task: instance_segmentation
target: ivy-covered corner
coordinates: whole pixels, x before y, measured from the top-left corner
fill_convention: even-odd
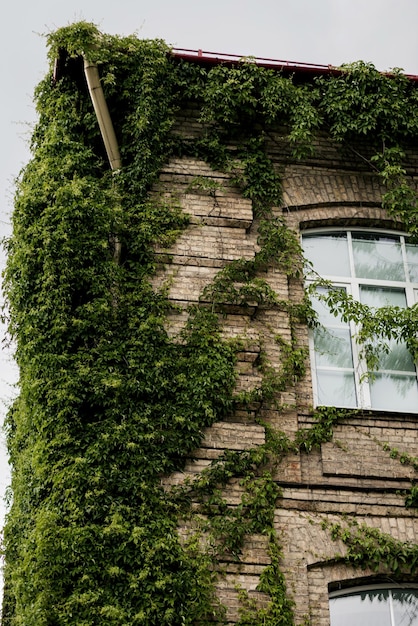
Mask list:
[[[288,163],[314,164],[317,136],[325,137],[343,153],[348,150],[386,186],[382,208],[414,236],[418,233],[415,185],[404,162],[418,131],[416,84],[398,72],[388,76],[361,62],[309,79],[260,66],[252,58],[235,63],[204,64],[173,54],[163,42],[105,35],[83,21],[48,35],[50,70],[35,92],[39,118],[32,137],[32,159],[19,178],[5,280],[10,334],[16,342],[20,393],[9,412],[6,425],[12,468],[12,501],[4,532],[5,574],[3,625],[121,625],[168,626],[233,622],[241,626],[292,625],[303,620],[282,565],[285,559],[277,514],[286,484],[303,483],[300,460],[333,439],[333,428],[348,417],[333,406],[310,411],[310,427],[299,425],[300,389],[309,385],[306,328],[317,323],[309,298],[302,293],[304,263],[297,233],[287,226],[282,194],[283,174]],[[415,347],[415,315],[397,315],[389,308],[374,320],[349,299],[332,292],[328,304],[351,320],[362,323],[362,342],[391,338],[395,331]],[[99,68],[102,88],[120,149],[120,166],[112,172],[82,69],[86,58]],[[346,539],[350,564],[373,566],[377,556],[362,550],[361,525],[349,536],[336,524],[329,528],[330,538]],[[261,440],[236,436],[209,446],[212,425],[253,425]],[[393,558],[413,559],[408,568],[415,572],[415,551],[370,533],[375,546],[383,545]],[[266,559],[259,564],[243,559],[246,543],[258,536],[264,543]],[[197,257],[193,237],[204,246],[208,228],[220,250]],[[251,584],[221,596],[231,573]],[[225,226],[237,236],[234,251],[218,243]],[[415,505],[416,488],[405,499],[410,508]],[[278,159],[277,129],[284,152]],[[204,449],[203,464],[191,461]],[[170,163],[180,163],[173,176]]]

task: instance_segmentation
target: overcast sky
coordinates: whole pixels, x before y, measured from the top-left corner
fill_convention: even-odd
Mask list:
[[[380,71],[398,67],[410,74],[418,75],[418,0],[260,0],[256,2],[247,0],[118,0],[114,3],[95,0],[64,2],[60,0],[12,0],[4,3],[0,28],[0,53],[3,85],[0,101],[0,134],[1,140],[0,161],[0,229],[3,236],[9,233],[15,178],[29,158],[27,146],[31,128],[36,118],[32,97],[34,88],[47,71],[45,39],[44,35],[60,27],[79,20],[93,21],[103,32],[124,35],[136,33],[140,38],[159,38],[176,47],[309,63],[338,65],[360,59],[373,63]],[[18,376],[8,353],[4,351],[0,363],[0,411],[2,416],[14,392],[12,384]],[[0,460],[0,527],[6,509],[1,499],[9,480],[6,458],[2,438]]]

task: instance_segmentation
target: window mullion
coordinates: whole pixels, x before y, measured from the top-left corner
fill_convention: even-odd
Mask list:
[[[400,236],[401,251],[402,255],[404,269],[405,281],[409,283],[410,281],[410,277],[408,263],[406,248],[405,240],[404,236]]]
[[[317,370],[315,360],[315,354],[314,337],[311,331],[309,334],[309,346],[311,357],[310,361],[311,369],[312,386],[314,405],[317,406],[319,402],[319,396],[317,376]]]
[[[393,602],[392,592],[389,588],[389,607],[391,623],[391,626],[396,626],[394,611]]]
[[[356,387],[358,407],[363,408],[371,408],[371,399],[369,386],[367,376],[367,365],[365,361],[361,356],[361,347],[356,340],[360,329],[358,325],[353,322],[350,322],[351,331],[355,381]],[[349,257],[351,281],[350,282],[350,289],[353,300],[360,301],[360,288],[358,279],[356,277],[352,239],[352,234],[349,230],[347,234]]]
[[[371,408],[371,400],[370,389],[367,374],[367,364],[363,356],[361,355],[362,347],[357,341],[357,337],[361,327],[353,322],[350,322],[354,367],[354,371],[358,400],[358,404],[359,408]],[[353,277],[351,284],[351,294],[354,300],[360,301],[360,287],[359,282]]]
[[[400,238],[402,254],[404,269],[406,280],[404,287],[405,288],[406,302],[406,306],[409,307],[413,306],[417,300],[416,295],[414,291],[413,285],[411,282],[407,257],[405,237],[401,236]]]

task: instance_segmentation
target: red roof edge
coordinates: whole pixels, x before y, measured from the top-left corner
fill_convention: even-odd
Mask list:
[[[326,65],[289,61],[258,57],[250,57],[242,55],[229,54],[181,48],[172,48],[170,53],[174,56],[185,60],[207,65],[214,65],[221,64],[232,65],[246,60],[250,60],[256,64],[266,68],[295,73],[316,75],[333,74],[337,75],[341,73],[341,68],[331,65]],[[418,82],[418,75],[404,74],[410,80]],[[390,71],[386,73],[390,76]]]

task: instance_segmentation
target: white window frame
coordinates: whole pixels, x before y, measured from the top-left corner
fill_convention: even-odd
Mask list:
[[[359,227],[345,228],[335,227],[307,229],[301,233],[302,249],[304,237],[312,235],[324,235],[336,233],[346,233],[347,239],[350,271],[351,276],[344,277],[326,274],[320,276],[336,287],[342,287],[356,300],[360,300],[360,286],[393,288],[403,290],[406,298],[406,306],[409,307],[418,302],[418,283],[410,282],[407,270],[406,244],[408,236],[404,233],[395,230],[363,228]],[[355,275],[352,240],[352,233],[393,236],[399,238],[406,281],[385,280],[370,278],[358,278]],[[371,410],[377,410],[372,405],[369,382],[367,376],[367,365],[361,355],[361,348],[355,338],[359,330],[354,323],[349,323],[354,372],[355,390],[357,401],[357,406],[346,405],[342,402],[335,406],[342,408],[353,408]],[[315,359],[314,337],[312,331],[309,336],[309,342],[314,405],[319,406],[319,396],[317,384],[317,370]],[[384,373],[402,375],[402,372],[396,372],[392,370],[380,370]],[[344,371],[344,367],[340,369],[329,367],[329,371]],[[327,371],[326,367],[320,367],[321,371]],[[397,412],[396,407],[387,410]],[[410,412],[418,412],[418,405],[415,410]],[[312,282],[308,277],[307,284]],[[415,366],[415,376],[417,372]],[[404,412],[402,408],[398,410]]]

